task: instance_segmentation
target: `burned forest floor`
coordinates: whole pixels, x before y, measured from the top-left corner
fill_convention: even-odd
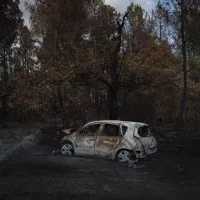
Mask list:
[[[27,150],[21,151],[19,154],[11,156],[8,160],[0,163],[0,200],[16,200],[24,199],[28,200],[41,199],[122,199],[154,200],[174,200],[199,199],[200,193],[200,135],[194,136],[186,136],[169,143],[165,143],[162,139],[158,138],[159,146],[158,153],[154,156],[138,163],[135,168],[112,161],[101,159],[77,157],[64,157],[58,154],[52,154],[52,147],[39,145]]]

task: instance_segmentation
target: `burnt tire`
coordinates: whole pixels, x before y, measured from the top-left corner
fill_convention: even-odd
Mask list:
[[[72,144],[68,142],[64,143],[63,143],[61,147],[60,151],[63,156],[73,156],[74,154],[74,149]]]
[[[116,160],[121,163],[125,163],[129,161],[134,159],[135,157],[132,152],[126,149],[123,149],[119,151],[116,156]]]

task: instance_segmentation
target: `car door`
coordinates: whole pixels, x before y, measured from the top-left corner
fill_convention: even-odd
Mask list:
[[[105,123],[102,127],[97,138],[95,145],[95,156],[105,157],[107,158],[111,158],[115,152],[115,150],[122,139],[122,136],[120,126],[119,124],[113,124]]]
[[[101,125],[96,123],[94,124],[87,125],[82,128],[76,132],[76,136],[74,142],[74,146],[75,154],[80,155],[94,156],[94,149],[95,143],[100,126]]]

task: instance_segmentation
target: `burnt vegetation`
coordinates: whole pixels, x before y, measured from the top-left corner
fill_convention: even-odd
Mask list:
[[[187,127],[198,128],[200,116],[200,59],[199,55],[200,45],[200,3],[196,0],[175,0],[159,1],[157,6],[152,13],[147,13],[140,5],[130,4],[124,13],[118,13],[113,7],[106,5],[103,0],[72,1],[66,0],[37,0],[33,3],[25,4],[30,13],[30,24],[29,28],[24,24],[19,6],[19,0],[1,0],[0,5],[0,119],[4,125],[11,120],[19,121],[51,119],[55,124],[59,122],[76,127],[88,121],[103,119],[115,119],[146,122],[154,126],[170,125],[174,128]]]

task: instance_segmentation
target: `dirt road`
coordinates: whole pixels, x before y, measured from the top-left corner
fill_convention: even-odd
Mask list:
[[[1,163],[0,170],[0,199],[8,200],[9,199],[62,199],[133,199],[164,200],[175,199],[173,200],[199,199],[200,193],[200,159],[199,154],[190,153],[184,148],[163,149],[154,157],[149,160],[140,162],[136,168],[129,168],[125,165],[110,161],[99,159],[72,157],[66,157],[51,154],[52,149],[44,146],[37,146],[28,151],[22,152],[17,156],[13,157],[5,163]],[[199,144],[196,140],[195,145]]]

